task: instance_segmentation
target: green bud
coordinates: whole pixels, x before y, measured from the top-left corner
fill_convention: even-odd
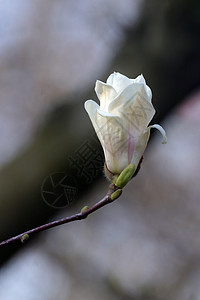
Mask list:
[[[23,243],[29,239],[29,235],[28,234],[24,234],[21,238],[21,242]]]
[[[122,193],[122,190],[121,189],[117,189],[116,191],[112,193],[110,197],[112,201],[117,200],[115,199],[119,198]]]
[[[132,164],[129,165],[122,171],[117,180],[115,184],[117,187],[122,188],[129,182],[133,175],[135,171],[135,166]]]
[[[85,206],[81,209],[81,213],[83,213],[85,211],[90,207],[87,206]]]

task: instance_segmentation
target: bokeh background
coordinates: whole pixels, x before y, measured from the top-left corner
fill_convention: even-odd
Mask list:
[[[36,235],[24,244],[16,243],[0,249],[0,299],[8,300],[79,299],[187,300],[200,299],[200,184],[200,173],[199,169],[200,151],[200,2],[196,0],[162,0],[76,0],[9,0],[0,2],[0,239],[2,240],[49,221],[78,212],[84,205],[91,205],[100,199],[107,191],[108,183],[103,175],[103,154],[89,119],[83,107],[84,101],[91,98],[97,100],[94,90],[95,79],[105,80],[110,73],[117,71],[133,78],[142,73],[153,92],[153,102],[157,112],[152,123],[159,123],[167,130],[168,144],[163,146],[158,132],[153,133],[144,157],[141,170],[135,179],[127,186],[119,200],[95,213],[83,221],[69,224]],[[57,202],[57,196],[62,194],[65,189],[66,195]]]

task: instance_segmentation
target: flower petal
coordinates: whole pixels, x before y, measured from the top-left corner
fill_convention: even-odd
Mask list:
[[[138,76],[134,79],[130,79],[134,82],[141,83],[143,84],[146,84],[146,82],[144,77],[142,74]]]
[[[99,110],[99,106],[95,101],[91,100],[87,100],[84,104],[85,109],[87,112],[90,118],[94,128],[96,132],[98,131],[98,127],[96,122],[97,110],[98,108]]]
[[[103,147],[106,162],[108,170],[114,174],[120,174],[123,170],[129,163],[129,154],[127,150],[129,146],[129,140],[126,134],[117,119],[113,118],[109,119],[108,119],[106,123],[104,123],[104,127],[101,128],[101,133],[103,134],[98,134],[101,143]]]
[[[100,109],[103,110],[108,111],[108,107],[111,101],[117,96],[117,92],[115,90],[112,86],[102,82],[98,80],[97,79],[95,87],[95,91],[100,101]]]
[[[129,85],[132,83],[130,79],[127,77],[118,72],[115,72],[111,74],[108,78],[106,82],[107,84],[112,86],[116,91],[118,94],[123,90]]]
[[[91,100],[85,101],[85,108],[92,122],[94,128],[102,146],[104,151],[105,159],[108,169],[113,173],[119,173],[127,166],[128,162],[128,153],[126,150],[128,146],[128,140],[126,135],[126,131],[124,131],[122,120],[118,117],[106,112],[100,110],[98,104]],[[123,151],[124,155],[121,155]]]
[[[155,128],[159,130],[163,136],[163,144],[167,143],[167,139],[165,130],[159,125],[157,124],[156,124],[149,126],[144,132],[144,133],[138,141],[137,145],[136,146],[133,154],[133,158],[131,163],[132,163],[137,167],[138,164],[141,158],[142,157],[145,150],[150,136],[150,132],[151,128]]]
[[[104,111],[100,109],[96,110],[99,112],[97,113],[103,117],[117,117],[117,116],[109,112]]]
[[[163,137],[163,139],[162,144],[166,144],[167,142],[167,138],[165,130],[162,128],[163,127],[157,124],[155,124],[150,126],[147,128],[147,130],[153,128],[157,128],[155,129],[159,130]]]
[[[133,156],[131,163],[133,163],[136,167],[136,169],[140,161],[141,157],[142,157],[147,145],[150,135],[150,128],[146,130],[138,141],[138,142],[136,146],[134,151]]]
[[[152,96],[152,92],[150,88],[146,83],[145,79],[142,74],[137,77],[138,78],[132,79],[133,84],[134,83],[140,83],[144,85],[144,88],[146,92],[147,96],[147,100],[150,102],[151,102]]]
[[[127,87],[116,97],[115,97],[113,101],[111,101],[108,107],[108,111],[117,114],[117,111],[125,105],[127,105],[127,103],[132,103],[134,102],[136,98],[140,98],[142,102],[145,101],[145,102],[149,102],[151,104],[146,104],[150,107],[153,107],[151,101],[151,100],[148,95],[144,85],[140,83],[132,83]]]
[[[109,108],[109,112],[114,115],[118,115],[123,120],[124,124],[124,130],[128,131],[130,135],[137,139],[141,136],[145,130],[155,114],[155,110],[152,104],[148,101],[146,99],[147,96],[143,85],[139,84],[132,84],[126,88],[121,94],[110,103]]]
[[[124,128],[123,120],[120,117],[112,115],[108,113],[104,113],[97,109],[97,122],[99,130],[98,130],[97,134],[103,148],[106,162],[108,170],[115,174],[119,174],[128,164],[129,160],[129,154],[127,150],[129,146],[130,142],[128,136],[128,132]]]

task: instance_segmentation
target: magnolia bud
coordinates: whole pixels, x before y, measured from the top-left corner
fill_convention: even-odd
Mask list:
[[[137,167],[146,148],[149,139],[151,127],[159,130],[163,136],[163,142],[166,143],[166,135],[164,129],[159,125],[148,126],[155,114],[155,110],[152,103],[152,93],[142,74],[133,80],[121,74],[115,72],[110,75],[105,83],[98,80],[96,82],[95,90],[100,102],[100,107],[96,102],[89,100],[85,102],[85,108],[91,120],[95,130],[103,148],[105,159],[105,163],[107,168],[105,172],[109,179],[112,179],[112,175],[120,174],[128,165],[133,164]]]

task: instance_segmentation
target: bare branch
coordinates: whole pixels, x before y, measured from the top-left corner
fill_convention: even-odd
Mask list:
[[[18,235],[5,240],[0,243],[0,247],[4,246],[11,243],[19,241],[23,244],[30,236],[31,235],[57,226],[75,221],[81,220],[86,218],[86,217],[102,207],[112,202],[116,199],[121,195],[121,190],[114,184],[111,184],[109,187],[108,193],[98,202],[92,206],[90,207],[85,207],[80,211],[82,212],[54,221],[48,223],[29,230]],[[120,193],[116,193],[116,191],[119,191]]]

